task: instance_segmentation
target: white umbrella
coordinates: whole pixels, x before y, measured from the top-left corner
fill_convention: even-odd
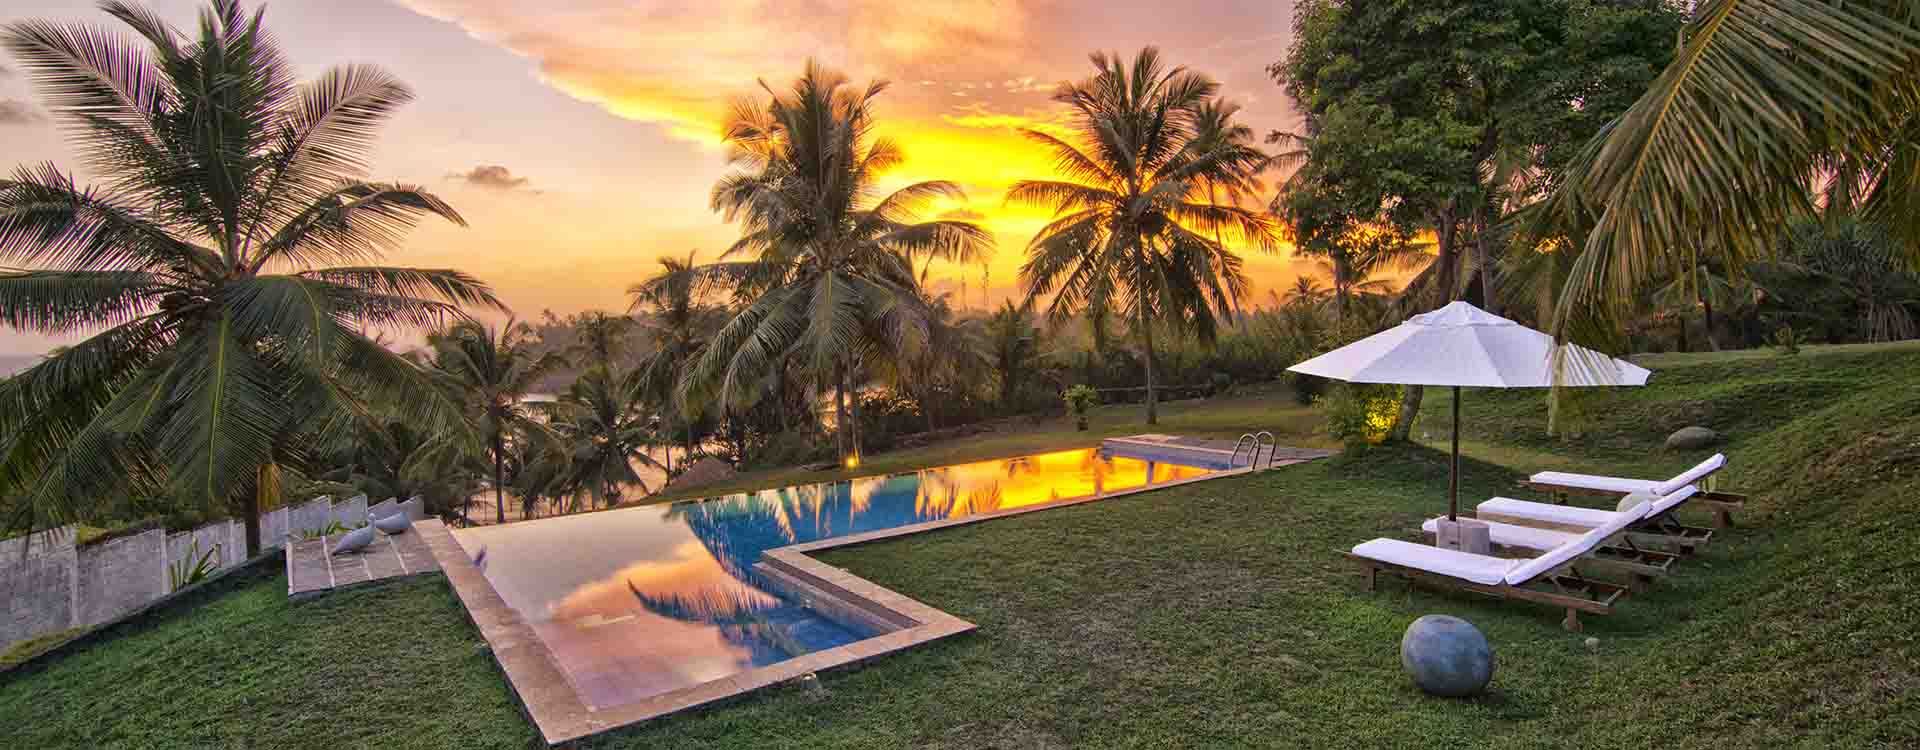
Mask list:
[[[1453,386],[1452,474],[1449,489],[1449,520],[1457,519],[1460,387],[1532,388],[1553,386],[1556,366],[1561,370],[1560,386],[1644,386],[1651,372],[1634,364],[1576,345],[1561,345],[1557,362],[1554,337],[1492,314],[1461,300],[1434,311],[1414,316],[1398,326],[1288,368],[1292,372],[1357,383]]]

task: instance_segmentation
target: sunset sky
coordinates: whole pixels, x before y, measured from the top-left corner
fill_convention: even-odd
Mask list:
[[[268,4],[267,22],[307,77],[336,62],[377,62],[407,82],[418,96],[386,129],[373,160],[372,178],[426,184],[468,217],[470,228],[424,224],[389,263],[463,269],[489,282],[520,315],[626,307],[625,287],[657,270],[656,258],[698,250],[711,259],[737,235],[708,206],[709,187],[725,170],[718,141],[720,115],[731,98],[756,92],[756,78],[781,87],[813,56],[863,82],[877,77],[893,82],[878,104],[882,132],[901,141],[908,159],[888,180],[949,179],[964,185],[969,200],[941,210],[976,212],[997,237],[999,249],[987,267],[935,268],[939,288],[958,293],[964,280],[967,307],[1013,295],[1024,245],[1046,217],[1001,203],[1012,180],[1049,176],[1049,161],[1014,130],[1059,117],[1047,96],[1056,82],[1088,75],[1087,53],[1100,48],[1130,54],[1147,43],[1162,46],[1169,58],[1219,78],[1226,96],[1244,105],[1243,120],[1261,133],[1296,125],[1283,94],[1262,69],[1283,54],[1289,39],[1290,3],[1218,0],[1190,3],[1067,0],[1011,2],[899,2],[892,0],[637,2],[617,0],[282,0]],[[72,170],[76,163],[10,58],[0,73],[0,168],[50,160]],[[113,23],[86,2],[8,0],[0,22],[28,16]],[[1248,257],[1257,292],[1290,283],[1297,271],[1285,256]],[[183,26],[191,24],[197,1],[157,0],[150,5]],[[0,352],[37,352],[49,343],[4,330]]]

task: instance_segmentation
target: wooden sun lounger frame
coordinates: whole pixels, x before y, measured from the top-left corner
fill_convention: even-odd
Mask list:
[[[1624,538],[1635,545],[1675,550],[1682,555],[1689,555],[1707,546],[1714,536],[1715,529],[1681,524],[1669,511],[1635,523],[1624,532]],[[1483,520],[1579,534],[1590,531],[1592,527],[1548,521],[1541,519],[1476,510],[1476,517]],[[1688,503],[1701,496],[1697,493]]]
[[[1744,511],[1747,495],[1740,493],[1702,490],[1687,500],[1687,503],[1697,504],[1713,511],[1716,528],[1729,528],[1734,526],[1733,513]],[[1631,493],[1527,480],[1521,483],[1530,489],[1549,494],[1555,503],[1566,504],[1568,496],[1581,496],[1617,499]]]
[[[1561,626],[1572,633],[1583,630],[1577,615],[1584,613],[1604,616],[1612,613],[1614,605],[1629,592],[1628,586],[1584,578],[1573,565],[1561,566],[1571,574],[1559,574],[1551,571],[1517,585],[1503,583],[1495,585],[1481,584],[1416,568],[1381,561],[1346,552],[1345,556],[1359,563],[1363,570],[1366,591],[1376,590],[1378,572],[1395,573],[1413,582],[1473,592],[1501,598],[1544,604],[1566,610]],[[1552,591],[1531,587],[1542,582],[1552,586]]]
[[[1640,548],[1629,535],[1624,533],[1617,538],[1620,544],[1603,544],[1581,558],[1581,563],[1630,575],[1634,581],[1633,589],[1641,590],[1651,585],[1655,579],[1669,574],[1673,566],[1682,556],[1675,553]],[[1529,548],[1501,545],[1496,542],[1494,547],[1516,553],[1538,554],[1543,551]],[[1427,533],[1423,535],[1428,544],[1437,546],[1436,534]]]

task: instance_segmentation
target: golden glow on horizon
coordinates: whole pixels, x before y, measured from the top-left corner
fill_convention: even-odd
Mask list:
[[[707,178],[686,184],[701,204],[720,173],[721,127],[730,103],[744,96],[765,97],[761,84],[781,92],[809,57],[846,74],[856,86],[883,79],[892,85],[876,102],[877,133],[900,144],[906,160],[881,180],[883,191],[928,179],[958,183],[967,199],[928,206],[923,218],[963,214],[993,233],[997,248],[983,268],[934,263],[931,276],[935,290],[968,292],[956,302],[968,308],[1019,296],[1018,275],[1029,240],[1053,218],[1045,209],[1005,204],[1006,191],[1016,180],[1054,178],[1052,157],[1019,133],[1023,127],[1059,131],[1063,110],[1048,98],[1058,82],[1090,74],[1085,55],[1094,48],[1130,52],[1148,43],[1164,46],[1171,59],[1222,79],[1224,95],[1248,106],[1243,119],[1258,132],[1290,128],[1291,115],[1263,70],[1262,54],[1279,54],[1291,12],[1274,4],[1211,0],[1202,8],[1126,8],[1012,0],[990,3],[944,0],[904,5],[883,0],[852,0],[823,7],[786,5],[755,0],[720,0],[692,5],[622,0],[576,0],[559,9],[533,10],[507,0],[399,0],[405,7],[458,26],[470,36],[529,59],[542,84],[622,119],[646,124],[715,165]],[[643,225],[637,235],[656,258],[699,247],[710,260],[737,235],[730,226],[664,235]],[[1245,251],[1257,298],[1300,275],[1287,248],[1274,256]],[[593,254],[631,253],[631,243],[599,242]],[[1108,22],[1097,35],[1085,27],[1090,13]],[[516,243],[548,241],[545,232],[531,230]],[[620,272],[653,266],[648,262],[617,262]],[[622,222],[654,219],[662,214],[643,210]],[[676,217],[718,225],[719,216]]]

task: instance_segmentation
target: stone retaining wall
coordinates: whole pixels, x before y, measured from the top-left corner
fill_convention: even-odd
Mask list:
[[[246,560],[244,523],[231,519],[172,534],[156,529],[78,548],[72,526],[0,541],[0,649],[39,635],[110,622],[172,591],[171,571],[177,561],[188,570],[211,551],[210,566],[217,570],[237,566]],[[364,495],[335,504],[324,496],[299,506],[275,509],[261,514],[262,550],[282,547],[290,537],[324,532],[333,521],[350,528],[366,524],[371,513]],[[424,517],[423,503],[416,499],[403,503],[390,499],[372,507],[383,513],[400,508],[417,520]]]

